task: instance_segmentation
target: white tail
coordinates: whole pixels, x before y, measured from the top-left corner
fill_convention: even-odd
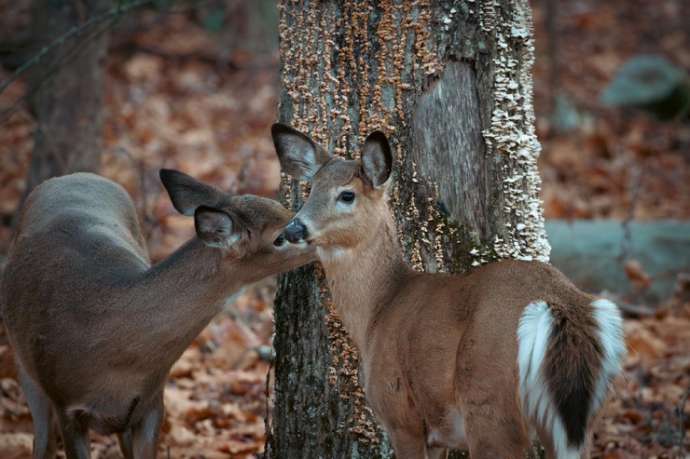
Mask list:
[[[483,266],[466,275],[416,273],[404,263],[392,215],[386,203],[392,165],[391,151],[385,136],[379,132],[367,136],[359,162],[331,158],[308,137],[288,127],[276,124],[271,132],[283,170],[313,181],[309,199],[284,231],[288,241],[314,244],[329,281],[335,305],[344,325],[360,352],[368,402],[390,434],[397,458],[443,457],[447,448],[468,447],[473,458],[522,458],[530,443],[530,432],[537,434],[551,458],[568,459],[582,456],[586,452],[591,422],[603,402],[612,379],[618,374],[625,351],[620,313],[613,303],[596,299],[578,290],[557,269],[539,262],[503,261]]]
[[[177,171],[163,170],[160,176],[177,210],[186,215],[194,216],[197,235],[160,264],[151,267],[132,201],[122,187],[97,175],[80,173],[48,180],[35,189],[27,199],[8,258],[1,291],[4,324],[16,354],[22,384],[34,421],[34,458],[53,458],[55,451],[54,419],[59,423],[68,458],[89,458],[88,429],[119,434],[124,457],[151,458],[156,456],[158,432],[163,416],[163,387],[170,367],[219,309],[227,297],[243,285],[308,262],[314,258],[313,249],[292,247],[278,235],[291,214],[275,201],[254,196],[231,196]]]
[[[518,331],[519,350],[518,357],[518,365],[520,377],[520,393],[525,415],[530,417],[533,422],[551,434],[551,441],[556,457],[566,459],[580,458],[584,443],[581,439],[573,440],[574,446],[569,446],[570,442],[564,426],[565,421],[559,412],[554,400],[558,395],[553,393],[549,390],[544,365],[547,350],[552,332],[553,319],[547,304],[541,301],[527,305],[520,320]]]

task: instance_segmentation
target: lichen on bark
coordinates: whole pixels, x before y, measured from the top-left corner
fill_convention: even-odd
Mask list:
[[[540,191],[541,181],[537,167],[537,161],[541,148],[535,132],[532,92],[532,68],[534,59],[533,27],[529,5],[526,0],[516,0],[511,8],[504,8],[501,1],[494,0],[489,2],[483,2],[480,11],[481,22],[486,31],[495,37],[495,50],[493,54],[494,74],[493,94],[495,101],[490,124],[483,132],[489,155],[494,154],[508,156],[501,169],[502,178],[504,231],[494,239],[494,250],[499,257],[548,261],[550,247],[546,237]]]

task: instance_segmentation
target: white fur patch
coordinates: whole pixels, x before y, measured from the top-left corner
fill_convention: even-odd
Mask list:
[[[427,444],[432,446],[443,445],[450,448],[457,449],[466,448],[467,446],[464,417],[457,407],[452,407],[447,411],[441,426],[432,427],[428,433],[427,438]]]
[[[279,251],[283,251],[296,248],[299,249],[303,250],[307,249],[308,245],[309,244],[305,241],[299,241],[295,243],[288,243],[287,241],[282,244],[283,245],[277,246],[273,246],[274,250]]]
[[[453,448],[462,448],[466,447],[466,435],[464,418],[458,408],[451,408],[447,416],[452,428],[448,443]]]
[[[543,373],[543,364],[552,330],[553,318],[548,305],[543,301],[535,301],[527,306],[521,316],[517,332],[518,338],[518,366],[520,377],[520,392],[526,414],[536,423],[551,433],[557,459],[575,459],[581,457],[578,449],[569,447],[563,423],[558,414],[556,406],[548,389]]]
[[[205,244],[210,247],[223,249],[227,250],[232,248],[236,243],[240,241],[241,236],[237,234],[233,234],[226,239],[219,241],[204,241]]]
[[[336,246],[326,248],[322,247],[317,247],[317,255],[320,261],[328,263],[336,261],[339,259],[344,257],[350,253],[350,251]]]
[[[599,377],[596,384],[590,409],[591,414],[596,412],[602,405],[607,395],[610,383],[621,371],[622,367],[622,362],[626,354],[626,348],[623,333],[623,324],[621,315],[617,305],[606,299],[599,299],[592,302],[593,311],[595,320],[598,326],[599,337],[604,359]]]

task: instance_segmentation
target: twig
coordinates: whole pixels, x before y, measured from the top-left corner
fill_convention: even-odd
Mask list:
[[[153,0],[135,0],[129,3],[123,5],[119,1],[117,6],[102,14],[90,18],[84,23],[73,27],[44,47],[20,66],[15,71],[7,80],[0,85],[0,94],[2,93],[31,67],[37,64],[47,56],[51,51],[64,45],[70,38],[77,37],[93,26],[102,22],[114,19],[127,12],[153,2]]]
[[[152,209],[155,202],[161,193],[157,191],[151,191],[148,185],[152,182],[151,177],[151,171],[144,160],[136,158],[129,150],[123,147],[119,147],[113,150],[114,154],[123,156],[129,161],[131,165],[137,173],[139,194],[141,204],[137,204],[138,213],[141,218],[143,223],[142,228],[143,235],[146,240],[149,240],[154,230],[158,229],[160,225],[159,221],[152,216]]]
[[[269,367],[267,373],[266,379],[265,394],[266,403],[265,426],[265,431],[266,439],[265,444],[268,445],[270,444],[272,435],[271,416],[270,401],[270,383],[271,373],[273,370],[273,362],[269,362]]]
[[[619,308],[624,314],[625,316],[638,318],[645,317],[650,317],[654,315],[656,311],[650,307],[646,306],[631,304],[621,301],[616,303]]]
[[[685,437],[686,433],[685,424],[685,414],[684,409],[690,395],[690,388],[685,391],[685,392],[681,399],[679,404],[677,408],[677,415],[679,419],[680,427],[680,434],[678,440],[681,453],[684,449]]]
[[[114,21],[101,28],[94,31],[82,41],[76,44],[60,57],[60,59],[51,66],[36,82],[32,83],[32,87],[27,93],[20,97],[8,108],[0,112],[0,126],[8,120],[19,110],[20,106],[24,103],[48,81],[61,65],[68,61],[80,53],[85,45],[91,40],[108,31],[115,21]]]
[[[629,188],[632,193],[627,215],[621,224],[623,233],[623,236],[621,244],[621,253],[620,257],[621,261],[625,261],[632,257],[632,235],[630,225],[635,217],[635,213],[640,193],[642,172],[640,168],[636,166],[632,168]]]
[[[69,52],[61,56],[60,60],[53,65],[24,96],[20,97],[8,108],[0,112],[0,125],[4,124],[10,117],[19,110],[20,106],[28,100],[36,90],[40,89],[43,85],[62,64],[76,55],[80,50],[81,46],[90,39],[108,31],[112,25],[116,23],[119,16],[116,14],[111,16],[111,21],[104,27],[94,33],[81,43],[77,43]],[[0,93],[17,80],[19,76],[31,67],[43,59],[44,55],[37,59],[38,55],[31,58],[26,62],[7,80],[0,87]],[[119,14],[132,10],[137,7],[146,5],[148,3],[153,3],[154,0],[140,0],[136,3],[129,4],[125,7],[120,7]],[[209,0],[188,0],[183,3],[188,3],[194,5],[201,5]],[[55,48],[55,43],[63,38],[61,36],[47,47]],[[175,14],[181,11],[171,9],[165,14]],[[81,33],[83,33],[88,24],[81,24]],[[96,23],[95,17],[88,21]],[[99,16],[102,18],[106,14]],[[46,49],[45,47],[39,54]]]

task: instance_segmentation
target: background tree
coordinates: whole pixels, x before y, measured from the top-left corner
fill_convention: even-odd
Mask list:
[[[108,23],[89,31],[87,36],[77,35],[51,50],[41,63],[34,65],[29,72],[29,85],[31,107],[37,122],[34,147],[25,194],[42,181],[51,177],[79,171],[97,171],[100,165],[102,133],[102,111],[105,55],[108,41]],[[82,25],[89,20],[99,16],[113,6],[113,2],[105,0],[64,1],[34,0],[32,9],[33,25],[32,44],[36,51],[48,45],[71,29]]]
[[[526,0],[456,1],[344,1],[281,1],[279,7],[281,74],[280,120],[307,133],[334,154],[354,157],[367,132],[380,128],[390,136],[396,155],[396,180],[392,204],[396,212],[399,235],[408,260],[415,269],[439,272],[460,272],[501,257],[548,260],[549,248],[543,226],[536,159],[541,149],[534,132],[531,68],[534,56],[531,11]],[[357,356],[329,302],[319,267],[309,267],[282,277],[275,305],[276,336],[275,395],[269,455],[275,457],[388,457],[391,452],[366,405],[358,383]],[[307,190],[297,182],[286,179],[287,200],[297,210]]]

